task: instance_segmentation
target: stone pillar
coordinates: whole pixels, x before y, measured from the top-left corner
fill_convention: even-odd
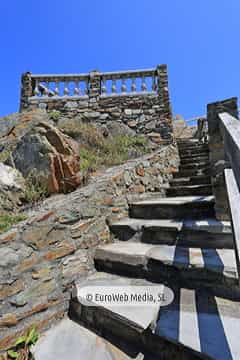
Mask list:
[[[27,99],[33,95],[33,85],[31,75],[32,74],[29,72],[23,73],[21,79],[21,91],[20,108],[20,112],[25,110],[27,109],[29,104]]]
[[[210,156],[211,178],[212,185],[213,189],[213,193],[215,197],[215,210],[217,219],[222,220],[230,220],[230,214],[228,206],[228,202],[226,188],[224,176],[224,169],[230,167],[224,151],[224,144],[220,129],[220,119],[218,113],[227,112],[238,119],[238,112],[237,97],[226,99],[226,100],[213,103],[207,105],[207,119],[208,123],[209,143]]]
[[[159,97],[160,105],[162,105],[165,117],[169,119],[172,119],[172,115],[170,99],[168,87],[168,80],[167,65],[163,64],[165,65],[158,65],[157,68],[157,90]]]
[[[92,99],[92,103],[94,98],[97,100],[99,97],[101,93],[101,74],[99,71],[96,70],[92,71],[91,71],[89,75],[88,90],[88,94],[90,99]]]

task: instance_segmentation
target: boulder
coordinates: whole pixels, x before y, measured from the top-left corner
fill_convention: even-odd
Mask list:
[[[104,134],[106,136],[110,135],[110,136],[114,137],[119,136],[125,136],[134,137],[136,136],[136,132],[132,129],[131,129],[125,124],[121,122],[113,121],[108,121],[106,125],[105,126],[101,126],[100,129]]]
[[[24,197],[25,181],[23,177],[19,171],[13,168],[2,163],[0,163],[0,202],[1,214],[5,210],[12,211],[16,209],[20,204],[21,206],[21,201]]]
[[[0,163],[0,191],[5,190],[14,190],[16,191],[23,190],[24,186],[24,179],[19,171],[13,168],[2,163]]]
[[[72,191],[81,184],[81,176],[79,172],[79,147],[78,143],[68,136],[64,134],[51,124],[41,121],[31,129],[21,138],[12,154],[12,158],[16,168],[26,177],[33,173],[38,174],[38,179],[41,184],[46,187],[49,194],[53,193],[66,192]]]

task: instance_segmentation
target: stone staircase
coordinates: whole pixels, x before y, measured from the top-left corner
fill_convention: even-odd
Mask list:
[[[108,338],[116,338],[143,353],[145,359],[150,359],[147,354],[151,353],[154,359],[195,359],[240,360],[239,336],[240,330],[240,295],[233,242],[230,223],[217,221],[214,215],[214,199],[212,195],[209,168],[208,145],[200,143],[193,139],[178,142],[180,158],[179,172],[174,175],[167,192],[167,198],[154,198],[129,204],[129,217],[109,225],[116,242],[97,248],[94,259],[97,272],[87,279],[75,285],[77,290],[87,285],[110,286],[126,286],[141,285],[146,287],[156,285],[164,292],[171,288],[174,293],[174,299],[170,305],[138,306],[87,306],[75,293],[71,301],[69,317]]]

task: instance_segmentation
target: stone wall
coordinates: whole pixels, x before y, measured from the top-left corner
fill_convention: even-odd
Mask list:
[[[62,317],[67,312],[71,286],[74,280],[89,273],[94,270],[92,258],[94,247],[99,244],[111,241],[111,237],[107,223],[127,215],[129,201],[156,195],[156,191],[161,196],[165,195],[164,187],[168,182],[178,165],[178,157],[176,147],[172,145],[164,145],[156,152],[141,158],[129,161],[124,164],[107,170],[94,176],[86,187],[80,188],[68,195],[57,195],[45,200],[39,208],[29,213],[28,219],[0,236],[0,351],[4,351],[14,343],[17,337],[34,325],[41,331]]]
[[[92,72],[87,75],[43,75],[41,76],[28,73],[23,74],[22,79],[21,104],[20,107],[21,111],[32,109],[37,107],[46,108],[50,113],[54,110],[60,111],[70,118],[74,115],[81,114],[89,121],[93,121],[99,124],[107,125],[108,121],[117,121],[122,122],[138,133],[147,134],[154,139],[172,139],[172,119],[171,106],[169,97],[167,69],[166,65],[160,65],[155,69],[140,71],[112,73],[101,73],[96,71]],[[84,81],[85,85],[84,95],[79,95],[79,83]],[[107,81],[113,82],[112,90],[107,92],[107,86],[105,85]],[[136,86],[136,80],[142,81],[141,88],[138,90]],[[119,93],[116,84],[117,81],[123,82]],[[60,84],[62,81],[64,88],[63,94],[59,94]],[[50,83],[57,83],[55,90],[50,89]],[[75,83],[75,89],[70,88],[69,83]],[[126,85],[128,81],[132,82],[130,89]],[[150,79],[147,83],[144,78]],[[43,82],[46,86],[42,86]]]

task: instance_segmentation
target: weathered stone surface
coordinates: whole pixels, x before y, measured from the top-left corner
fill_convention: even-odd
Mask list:
[[[0,300],[2,300],[8,297],[18,293],[19,292],[24,289],[24,285],[23,281],[19,280],[16,280],[16,281],[9,285],[0,285]]]
[[[9,247],[1,247],[0,250],[0,267],[10,267],[17,264],[19,260],[19,256],[15,250]]]
[[[46,295],[50,296],[53,291],[56,290],[56,284],[54,280],[49,280],[51,281],[44,282],[39,284],[39,283],[32,284],[32,286],[29,286],[27,289],[20,293],[10,300],[11,304],[21,307],[28,303],[29,301],[31,302],[34,300]]]
[[[44,186],[46,186],[49,193],[67,192],[76,188],[81,182],[81,176],[79,172],[79,147],[77,142],[62,133],[58,129],[51,125],[40,121],[37,126],[24,135],[17,145],[13,153],[13,160],[16,168],[22,172],[25,177],[34,171],[38,173],[39,179]]]
[[[53,328],[46,332],[45,336],[39,341],[34,348],[33,352],[36,360],[65,360],[68,358],[72,360],[77,360],[81,359],[88,360],[105,360],[109,359],[114,360],[129,360],[133,357],[129,357],[124,353],[110,343],[81,326],[66,318]],[[62,342],[58,342],[60,338]]]
[[[72,253],[76,250],[76,248],[74,244],[67,241],[61,241],[63,242],[59,242],[56,249],[50,250],[44,255],[45,260],[50,261],[54,260],[55,259],[61,258]]]
[[[10,134],[11,132],[18,123],[21,116],[19,113],[15,113],[0,118],[0,137],[4,137]]]
[[[141,192],[154,190],[155,182],[167,183],[171,177],[170,173],[165,173],[166,168],[176,168],[178,164],[176,147],[172,145],[162,146],[155,153],[133,160],[129,161],[122,165],[111,168],[101,173],[91,177],[88,185],[66,195],[62,194],[46,199],[42,204],[29,212],[29,216],[25,223],[19,224],[12,230],[0,236],[0,250],[4,255],[0,260],[4,266],[0,272],[0,298],[3,304],[0,308],[1,314],[5,316],[0,319],[2,326],[0,330],[0,350],[6,348],[22,333],[27,331],[29,325],[35,323],[41,325],[44,321],[44,327],[48,327],[55,317],[59,318],[68,307],[69,291],[74,281],[86,276],[93,271],[93,248],[101,244],[108,244],[111,240],[110,231],[107,223],[127,215],[129,201],[135,197],[144,199],[150,194]],[[53,302],[58,300],[64,301],[64,305]],[[11,266],[4,267],[10,262]]]

